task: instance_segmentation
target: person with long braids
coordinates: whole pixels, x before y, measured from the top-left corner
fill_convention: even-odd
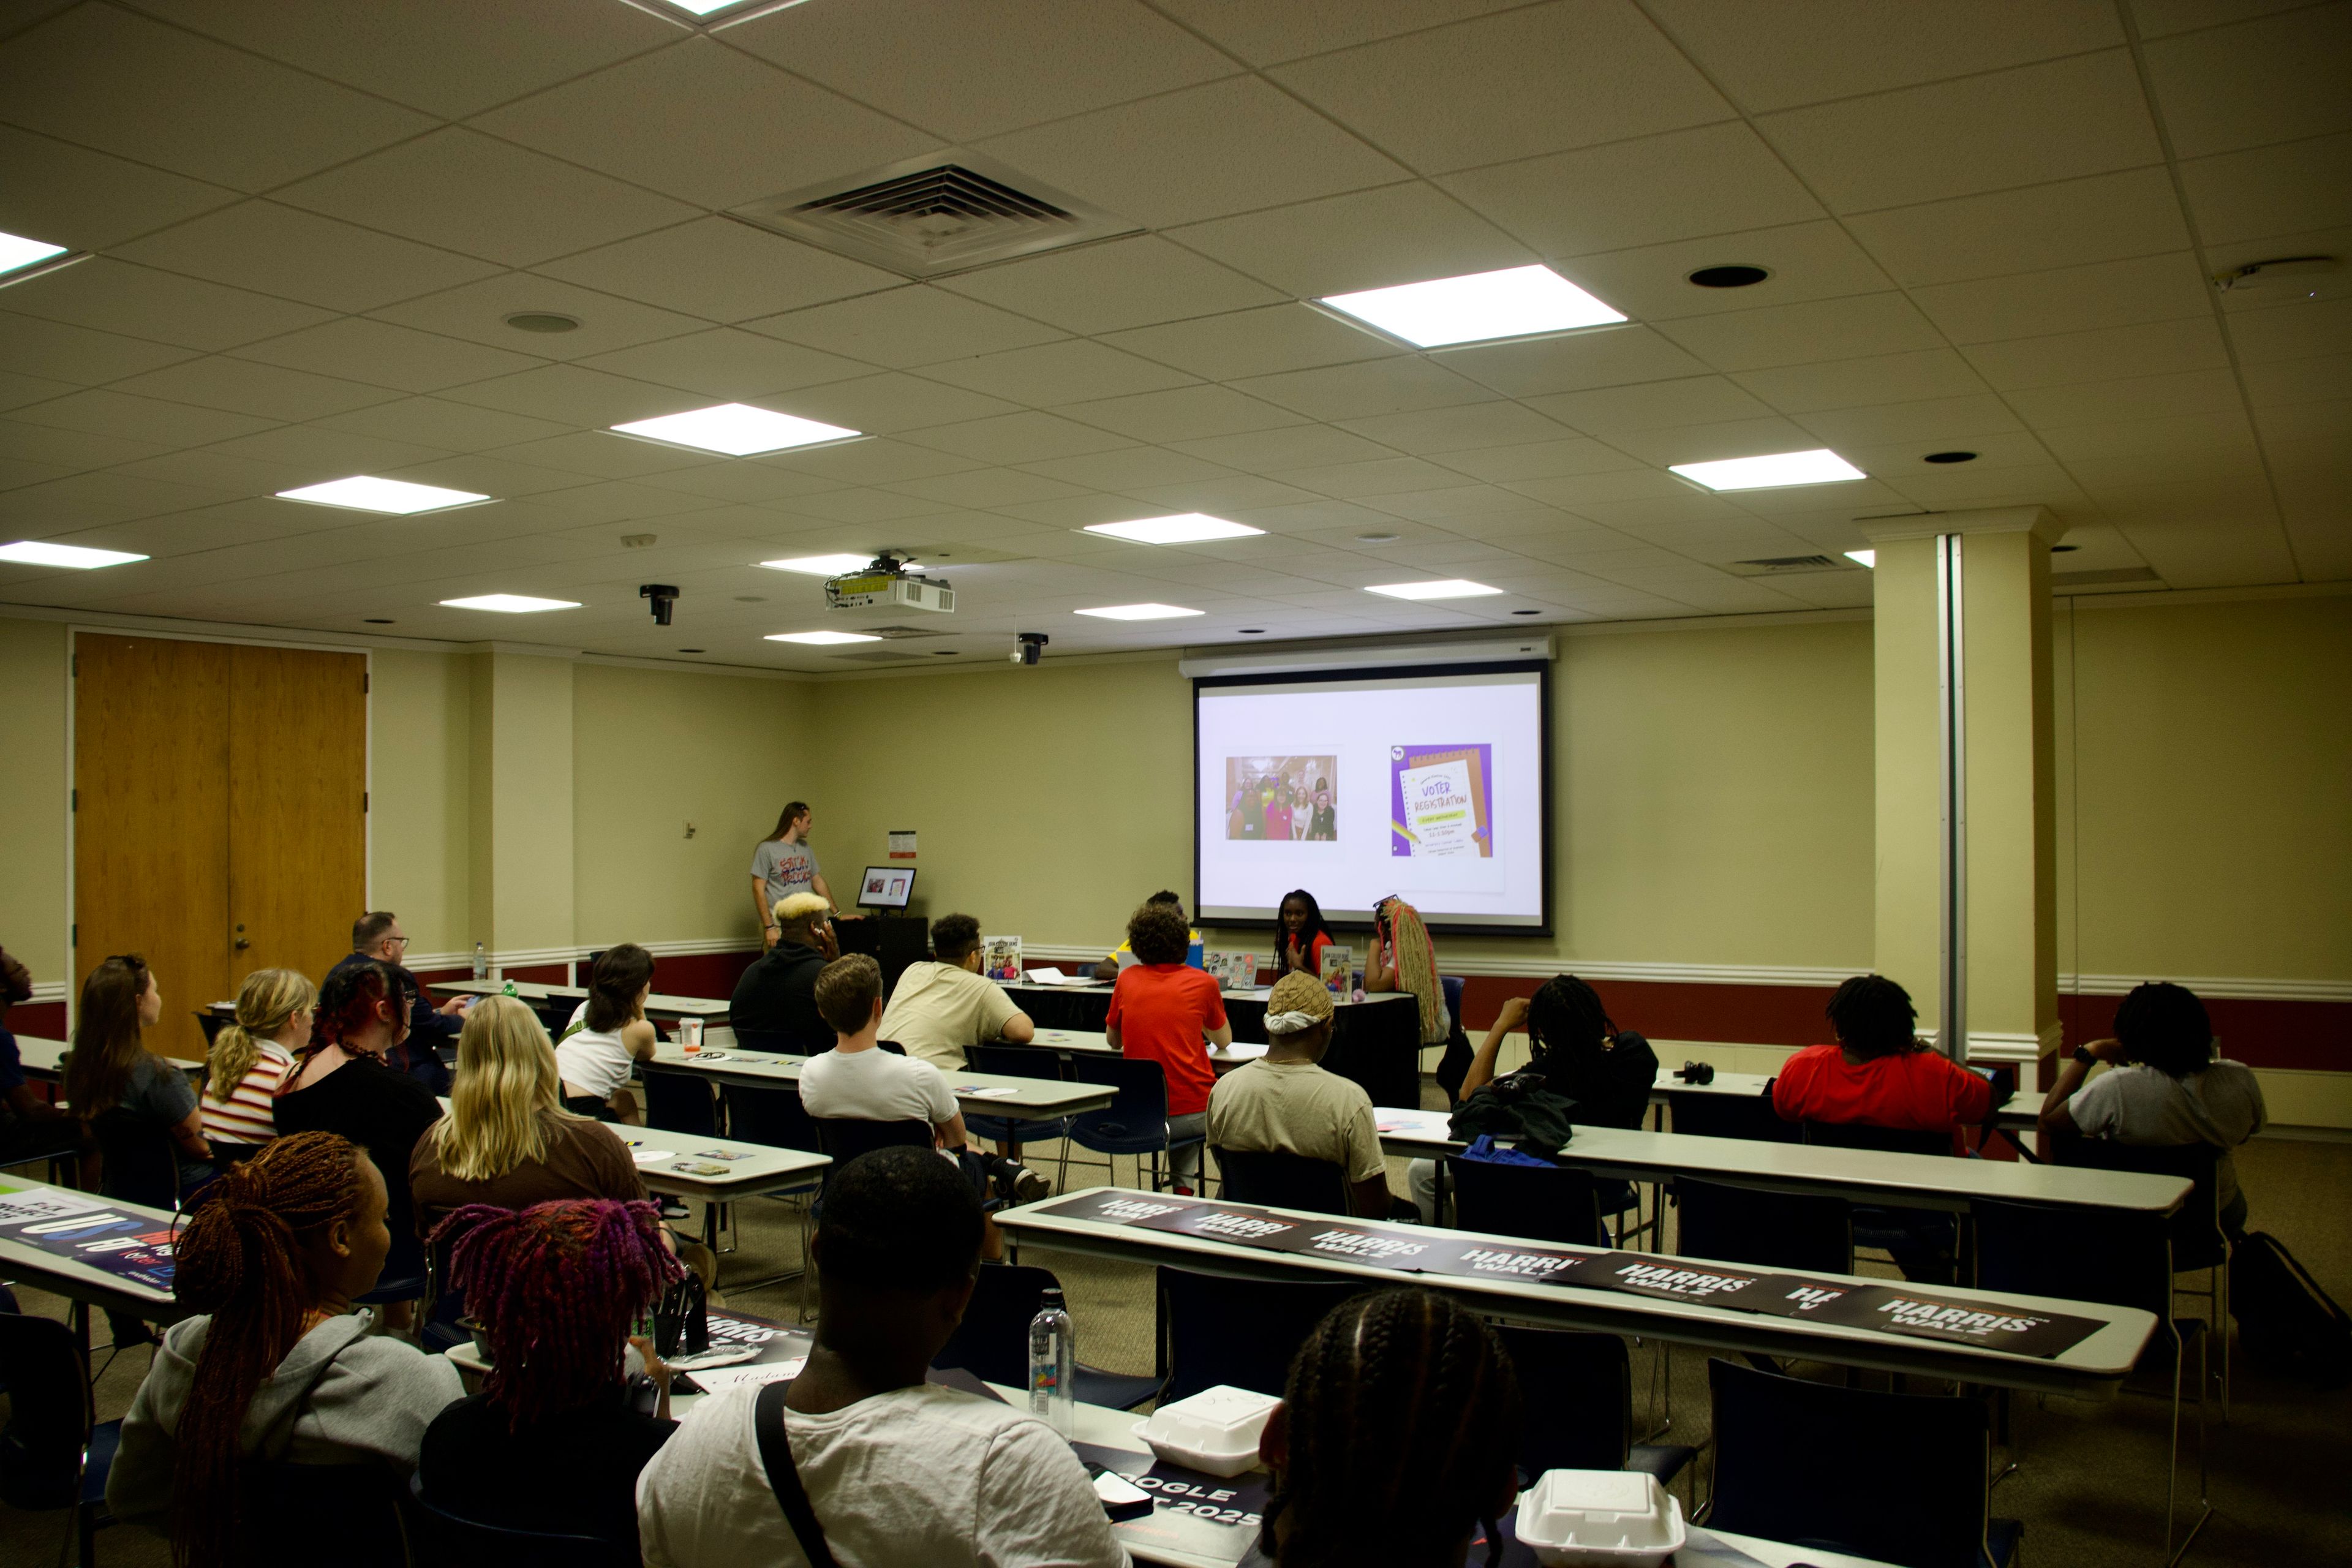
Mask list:
[[[1258,1546],[1242,1568],[1349,1568],[1373,1563],[1391,1568],[1459,1568],[1482,1526],[1489,1568],[1502,1561],[1502,1544],[1496,1522],[1515,1502],[1521,1399],[1516,1371],[1493,1331],[1450,1298],[1415,1288],[1360,1295],[1338,1306],[1312,1331],[1291,1364],[1283,1404],[1270,1415],[1259,1450],[1275,1480]]]
[[[352,1304],[374,1285],[391,1243],[385,1184],[364,1152],[334,1133],[285,1133],[209,1186],[174,1246],[176,1298],[199,1313],[170,1327],[124,1420],[107,1484],[107,1505],[116,1520],[169,1532],[176,1568],[215,1568],[270,1559],[262,1548],[271,1506],[254,1490],[257,1462],[382,1466],[389,1489],[413,1467],[429,1422],[464,1392],[455,1366],[391,1336],[371,1333],[371,1317]]]
[[[71,1051],[65,1060],[62,1076],[67,1102],[82,1121],[109,1139],[112,1130],[151,1128],[169,1138],[176,1164],[176,1194],[122,1190],[127,1173],[100,1166],[100,1189],[110,1195],[169,1208],[212,1176],[212,1152],[202,1133],[197,1098],[178,1064],[145,1049],[142,1036],[161,1019],[162,993],[152,973],[139,955],[115,955],[103,960],[86,979],[76,1016]]]
[[[273,1109],[274,1094],[311,1037],[318,992],[306,976],[290,969],[274,968],[254,971],[241,985],[234,1019],[215,1037],[210,1050],[207,1085],[202,1099],[202,1131],[222,1163],[246,1156],[278,1135]]]
[[[472,1204],[450,1215],[435,1234],[436,1243],[451,1245],[451,1276],[488,1341],[492,1365],[483,1392],[445,1409],[425,1433],[418,1464],[427,1501],[469,1521],[512,1529],[599,1537],[637,1559],[636,1475],[676,1429],[668,1410],[670,1375],[647,1340],[630,1334],[631,1325],[683,1272],[667,1247],[651,1203],[581,1199],[541,1203],[521,1210]],[[653,1380],[656,1403],[650,1415],[631,1408],[627,1395],[633,1363]]]
[[[278,1133],[316,1131],[337,1132],[365,1149],[387,1188],[393,1237],[391,1256],[383,1273],[391,1279],[420,1278],[424,1273],[422,1247],[416,1236],[409,1173],[415,1143],[442,1114],[437,1100],[420,1081],[385,1060],[408,1034],[409,1012],[395,978],[383,964],[369,962],[340,968],[331,974],[320,995],[312,1045],[280,1086],[272,1111]],[[385,1319],[398,1330],[409,1327],[411,1302],[390,1303]]]
[[[1445,1046],[1434,1075],[1452,1100],[1467,1092],[1462,1082],[1470,1058],[1466,1038],[1446,1004],[1444,986],[1434,958],[1434,944],[1417,910],[1400,897],[1390,896],[1374,904],[1374,942],[1364,969],[1364,989],[1367,994],[1409,992],[1416,1001],[1420,1047]]]

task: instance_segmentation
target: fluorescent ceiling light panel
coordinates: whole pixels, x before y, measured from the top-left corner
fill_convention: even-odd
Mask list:
[[[861,432],[740,404],[727,404],[708,408],[615,426],[615,432],[665,444],[733,456],[748,456],[860,437]]]
[[[12,273],[66,254],[67,247],[0,232],[0,275]]]
[[[1166,545],[1205,542],[1263,534],[1265,531],[1203,514],[1190,513],[1165,517],[1087,526],[1084,531],[1147,544]]]
[[[706,17],[749,4],[751,0],[661,0],[662,4],[673,9],[679,10],[698,17]]]
[[[1874,569],[1874,548],[1843,552],[1844,555],[1865,568]]]
[[[1868,476],[1826,448],[1798,452],[1669,466],[1671,471],[1716,491],[1785,487],[1863,479]]]
[[[1126,621],[1142,621],[1198,616],[1205,613],[1199,610],[1157,603],[1143,603],[1131,605],[1080,609],[1076,614],[1100,618]]]
[[[1432,348],[1560,331],[1627,321],[1626,317],[1544,266],[1537,265],[1328,297],[1318,301],[1416,347]]]
[[[143,554],[41,542],[23,541],[0,546],[0,561],[27,565],[80,569],[92,569],[151,559]]]
[[[864,554],[838,553],[761,562],[759,565],[769,569],[829,577],[862,571],[870,565],[875,557]],[[902,568],[914,570],[918,563],[910,562],[900,562]]]
[[[500,593],[438,602],[444,606],[511,614],[524,614],[578,607],[580,603]]]
[[[875,635],[839,631],[820,630],[816,631],[770,635],[764,640],[814,646],[831,646],[883,640]]]
[[[1367,592],[1406,600],[1424,601],[1494,595],[1501,594],[1504,590],[1464,579],[1444,579],[1422,582],[1368,586]]]
[[[487,495],[451,489],[367,476],[358,476],[277,493],[279,499],[383,513],[409,515],[480,503],[493,499]]]

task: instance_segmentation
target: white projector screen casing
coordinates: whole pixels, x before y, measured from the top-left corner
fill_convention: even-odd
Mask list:
[[[1517,662],[1200,679],[1194,681],[1196,915],[1203,923],[1273,922],[1285,892],[1301,887],[1316,895],[1328,920],[1368,924],[1375,900],[1402,895],[1434,931],[1542,935],[1551,931],[1549,663]],[[1328,795],[1329,839],[1308,837],[1318,795]],[[1285,784],[1294,789],[1289,837],[1283,837],[1280,804]],[[1270,821],[1264,803],[1271,790],[1276,808]]]

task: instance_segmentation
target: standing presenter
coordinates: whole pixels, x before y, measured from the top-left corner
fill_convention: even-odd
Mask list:
[[[839,914],[808,837],[814,814],[806,802],[793,801],[784,807],[773,834],[757,845],[751,870],[763,949],[772,949],[779,938],[779,930],[774,910],[776,903],[793,892],[812,892],[824,899],[832,913]]]

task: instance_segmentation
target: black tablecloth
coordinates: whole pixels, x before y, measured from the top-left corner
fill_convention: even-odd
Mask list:
[[[1322,1066],[1363,1086],[1376,1106],[1411,1108],[1420,1105],[1419,1015],[1410,994],[1395,993],[1338,1007],[1333,1039]],[[1013,984],[1006,990],[1038,1026],[1098,1034],[1105,1029],[1111,992],[1109,985],[1077,987]],[[1265,998],[1227,994],[1223,1002],[1236,1041],[1265,1043]]]

